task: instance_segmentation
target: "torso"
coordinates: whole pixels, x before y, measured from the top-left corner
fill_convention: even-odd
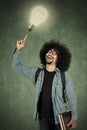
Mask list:
[[[42,91],[40,95],[39,110],[39,114],[43,117],[49,118],[53,117],[53,112],[52,97],[52,83],[55,73],[55,71],[51,72],[49,72],[46,70],[45,69],[45,74],[44,79]]]

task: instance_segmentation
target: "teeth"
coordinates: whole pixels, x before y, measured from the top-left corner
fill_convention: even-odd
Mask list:
[[[48,54],[47,58],[52,59],[53,59],[53,57],[49,55]]]

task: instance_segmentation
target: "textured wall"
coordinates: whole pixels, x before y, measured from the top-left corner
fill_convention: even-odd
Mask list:
[[[29,35],[30,35],[27,40],[26,46],[22,52],[22,61],[23,63],[28,65],[35,66],[40,65],[39,58],[39,50],[43,43],[48,40],[53,39],[59,40],[61,42],[66,44],[70,50],[72,54],[72,58],[71,67],[69,70],[70,75],[71,74],[73,81],[75,85],[75,90],[77,95],[78,101],[78,125],[77,130],[86,130],[87,128],[86,118],[87,114],[87,96],[86,92],[87,88],[86,89],[87,83],[87,68],[86,70],[87,60],[86,56],[87,54],[87,7],[86,0],[81,0],[83,1],[77,0],[53,0],[45,0],[43,1],[39,0],[33,1],[35,0],[1,0],[0,5],[0,130],[31,130],[36,129],[38,130],[38,122],[34,121],[32,116],[33,110],[32,111],[33,106],[34,88],[31,82],[20,74],[16,72],[11,68],[12,54],[15,47],[16,40],[23,38],[26,33],[27,33],[28,21],[31,9],[36,5],[42,5],[46,7],[48,11],[49,15],[47,21],[32,31]]]

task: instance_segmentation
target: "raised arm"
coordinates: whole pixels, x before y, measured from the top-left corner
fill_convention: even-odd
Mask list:
[[[38,68],[30,67],[32,66],[27,66],[21,63],[21,50],[24,48],[26,40],[28,36],[28,34],[26,34],[24,38],[25,39],[20,40],[16,42],[16,49],[13,55],[12,64],[12,68],[18,72],[19,72],[34,82],[34,79],[35,73],[37,69]]]

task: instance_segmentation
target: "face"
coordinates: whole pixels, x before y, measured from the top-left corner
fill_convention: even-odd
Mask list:
[[[57,54],[55,50],[53,49],[49,50],[46,54],[46,64],[52,64],[56,65],[57,59]]]

